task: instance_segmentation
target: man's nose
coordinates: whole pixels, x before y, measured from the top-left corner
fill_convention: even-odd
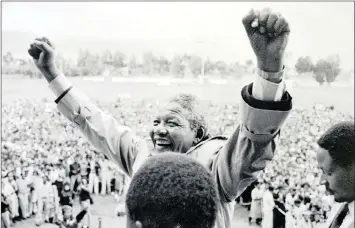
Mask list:
[[[154,128],[154,133],[158,134],[159,135],[166,135],[168,132],[166,128],[163,124],[160,124]]]
[[[325,185],[326,183],[326,181],[325,174],[322,174],[320,178],[320,185]]]

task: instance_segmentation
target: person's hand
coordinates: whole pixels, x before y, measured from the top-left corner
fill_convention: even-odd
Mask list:
[[[269,72],[277,72],[282,70],[283,66],[283,59],[286,46],[288,41],[288,37],[290,32],[290,29],[287,20],[279,14],[271,12],[270,9],[264,8],[260,13],[252,10],[244,17],[242,21],[245,28],[250,41],[251,45],[256,56],[259,69]]]
[[[47,38],[43,37],[41,38],[36,38],[34,42],[30,45],[30,50],[29,48],[28,52],[33,59],[37,67],[47,80],[49,82],[53,80],[60,73],[55,63],[55,53],[54,46]]]

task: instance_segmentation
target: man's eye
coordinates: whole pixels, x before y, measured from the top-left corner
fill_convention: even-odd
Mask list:
[[[331,173],[330,172],[326,172],[323,170],[322,169],[322,173],[328,176],[331,176]]]
[[[178,124],[174,122],[170,122],[166,123],[169,124],[167,125],[173,127],[178,126]]]
[[[158,119],[157,121],[156,119],[153,123],[154,126],[157,126],[159,123]]]

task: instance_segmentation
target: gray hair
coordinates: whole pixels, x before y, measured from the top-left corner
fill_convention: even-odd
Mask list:
[[[179,104],[183,109],[187,111],[186,116],[185,114],[186,119],[190,122],[190,128],[194,130],[198,130],[202,128],[204,132],[204,135],[203,140],[204,140],[210,137],[208,130],[208,123],[203,114],[203,110],[201,106],[201,102],[199,98],[197,96],[190,94],[185,94],[181,93],[174,96],[168,101]]]

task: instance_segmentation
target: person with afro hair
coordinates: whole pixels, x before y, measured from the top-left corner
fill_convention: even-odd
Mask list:
[[[215,183],[209,171],[199,163],[193,159],[183,155],[175,153],[168,152],[148,159],[137,172],[134,176],[127,193],[126,204],[128,214],[127,219],[127,228],[210,228],[214,227],[217,211],[217,193]]]

